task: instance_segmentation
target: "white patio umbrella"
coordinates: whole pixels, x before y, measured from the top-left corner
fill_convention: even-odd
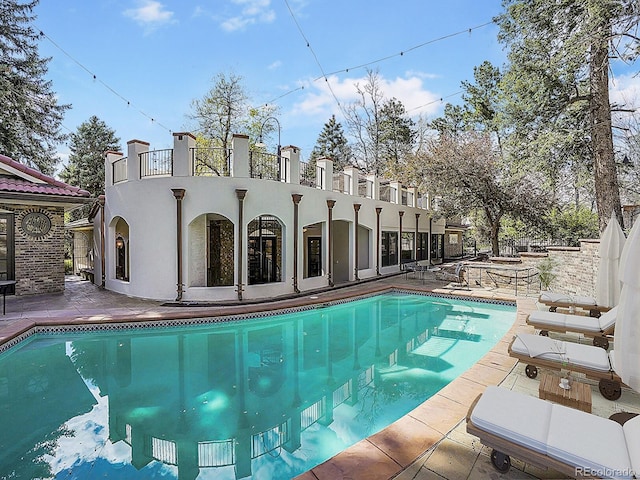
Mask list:
[[[637,391],[640,391],[640,220],[638,220],[633,227],[625,244],[620,260],[620,279],[622,283],[622,289],[618,309],[614,337],[614,367],[616,372],[625,384]]]
[[[612,213],[611,218],[601,238],[599,249],[600,260],[596,282],[596,300],[597,304],[602,306],[613,307],[618,304],[621,290],[621,282],[619,279],[619,272],[620,258],[626,239],[614,213]]]

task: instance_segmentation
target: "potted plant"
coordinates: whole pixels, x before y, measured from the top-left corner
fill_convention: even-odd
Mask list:
[[[557,263],[549,257],[545,257],[537,266],[539,274],[539,278],[540,282],[541,290],[549,290],[550,286],[556,278],[556,274],[554,273],[554,269]]]

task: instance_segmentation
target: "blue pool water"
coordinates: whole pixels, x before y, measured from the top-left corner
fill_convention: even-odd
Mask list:
[[[170,479],[289,479],[311,468],[363,438],[378,431],[416,407],[470,367],[502,337],[514,322],[516,307],[417,295],[388,294],[332,306],[282,315],[195,326],[74,333],[37,334],[0,355],[0,478],[129,479],[165,478]]]

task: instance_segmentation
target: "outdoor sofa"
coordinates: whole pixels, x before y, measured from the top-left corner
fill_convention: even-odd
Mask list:
[[[565,370],[583,374],[588,378],[599,380],[599,390],[603,397],[609,400],[617,400],[621,395],[622,381],[613,369],[613,350],[609,352],[602,348],[594,346],[552,339],[548,337],[531,334],[523,333],[515,335],[508,348],[509,355],[526,364],[525,373],[530,378],[536,378],[538,371],[538,367],[556,370]]]
[[[548,332],[568,333],[570,332],[580,334],[593,339],[593,344],[606,350],[609,346],[609,339],[606,337],[614,333],[617,311],[617,307],[615,307],[598,317],[543,311],[534,311],[528,316],[526,322],[538,330],[540,330],[540,335],[548,336]]]
[[[489,386],[470,406],[466,419],[467,432],[479,438],[482,444],[492,448],[491,461],[494,467],[502,473],[507,472],[511,466],[510,456],[544,469],[550,468],[574,478],[610,478],[635,479],[640,472],[640,415],[621,425],[612,420],[499,387]]]
[[[541,292],[538,299],[538,302],[547,306],[548,306],[550,312],[556,312],[558,308],[567,308],[571,310],[578,308],[589,312],[590,316],[596,317],[600,316],[603,312],[610,310],[610,307],[598,305],[596,299],[592,297],[586,296],[571,295],[567,294],[551,292],[545,291],[547,292]]]

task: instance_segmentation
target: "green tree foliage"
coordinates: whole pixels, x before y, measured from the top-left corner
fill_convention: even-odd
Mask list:
[[[509,68],[505,76],[504,84],[508,102],[507,113],[514,126],[511,148],[518,151],[519,157],[542,171],[546,165],[549,180],[569,175],[575,178],[574,187],[584,175],[585,169],[592,172],[596,203],[602,229],[613,210],[621,221],[620,201],[612,137],[612,121],[608,79],[610,58],[637,59],[639,39],[635,34],[640,18],[640,6],[636,0],[566,0],[554,2],[543,0],[504,0],[505,13],[496,19],[500,26],[500,39],[509,47]]]
[[[69,145],[71,151],[68,163],[60,173],[60,178],[65,182],[79,187],[90,192],[94,198],[104,193],[105,186],[104,181],[105,174],[104,165],[104,155],[106,151],[118,151],[120,140],[116,135],[114,130],[96,116],[92,116],[80,125],[75,133],[71,133]]]
[[[567,240],[571,246],[578,246],[581,239],[599,238],[598,215],[590,209],[583,206],[577,207],[571,205],[561,210],[557,208],[553,209],[548,216],[548,220],[545,223],[547,232],[555,238]]]
[[[240,133],[245,130],[247,113],[249,109],[249,103],[248,95],[242,81],[242,77],[234,74],[226,75],[220,72],[213,80],[214,85],[202,98],[193,100],[191,104],[192,112],[187,116],[197,123],[197,135],[207,139],[213,146],[228,149],[231,145],[231,138],[234,133]]]
[[[549,208],[549,198],[541,186],[542,181],[536,174],[528,172],[516,174],[505,169],[499,152],[489,133],[483,132],[465,131],[454,135],[445,134],[433,138],[429,147],[415,155],[414,163],[419,166],[423,186],[438,198],[438,208],[444,217],[451,217],[481,212],[482,224],[476,226],[481,230],[486,227],[487,235],[491,242],[493,255],[499,255],[499,236],[502,218],[508,214],[515,218],[520,218],[526,223],[534,224],[540,221],[541,213]]]
[[[244,134],[249,135],[251,144],[255,144],[259,138],[266,139],[275,131],[278,125],[275,121],[269,121],[277,112],[277,108],[272,106],[264,106],[260,108],[250,108],[250,98],[244,85],[242,77],[233,73],[228,74],[220,73],[214,77],[212,88],[201,98],[193,100],[191,104],[191,112],[186,116],[195,123],[195,132],[201,147],[230,149],[233,134]]]
[[[386,175],[399,178],[405,168],[406,160],[414,147],[416,139],[416,133],[415,124],[411,118],[407,116],[406,110],[404,106],[398,99],[393,98],[384,102],[380,114],[380,154]]]
[[[0,4],[0,152],[16,160],[38,169],[46,174],[52,174],[58,161],[55,155],[55,146],[65,138],[60,129],[64,113],[71,106],[58,104],[50,81],[45,80],[49,59],[39,57],[37,45],[39,32],[31,25],[35,18],[32,12],[39,0],[34,0],[23,2],[16,0],[3,0]]]
[[[328,122],[325,123],[323,128],[310,155],[310,160],[314,163],[320,158],[325,157],[331,159],[334,163],[334,169],[339,172],[351,163],[351,149],[345,136],[342,125],[336,121],[335,115],[332,115]]]

